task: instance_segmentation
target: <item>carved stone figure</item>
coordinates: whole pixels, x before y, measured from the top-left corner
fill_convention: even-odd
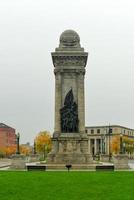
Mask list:
[[[61,130],[63,133],[67,133],[78,132],[78,108],[76,102],[74,102],[73,92],[71,88],[70,90],[67,94],[65,98],[64,105],[60,110],[61,118]]]

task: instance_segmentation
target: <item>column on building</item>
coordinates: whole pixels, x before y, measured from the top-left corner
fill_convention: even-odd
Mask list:
[[[97,150],[97,139],[94,139],[94,153],[96,156]]]
[[[101,137],[100,142],[100,153],[103,154],[103,139]]]
[[[91,140],[89,138],[88,143],[88,153],[91,154]]]
[[[109,154],[109,136],[107,136],[106,139],[106,154]]]

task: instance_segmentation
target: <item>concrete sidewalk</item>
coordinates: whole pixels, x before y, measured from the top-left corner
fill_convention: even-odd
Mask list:
[[[11,164],[11,160],[9,159],[0,159],[0,170],[3,170],[1,169],[6,168],[10,166]]]

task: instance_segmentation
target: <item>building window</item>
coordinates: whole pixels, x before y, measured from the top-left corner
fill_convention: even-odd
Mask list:
[[[88,130],[86,128],[85,132],[88,133]]]
[[[92,128],[91,130],[91,134],[94,134],[94,130]]]
[[[110,128],[109,131],[109,133],[112,133],[112,128]]]
[[[100,133],[100,129],[97,129],[97,133],[99,134]]]

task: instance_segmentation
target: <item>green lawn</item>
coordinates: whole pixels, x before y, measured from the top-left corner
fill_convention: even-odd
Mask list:
[[[0,200],[134,200],[134,172],[68,172],[12,172],[0,171]]]

